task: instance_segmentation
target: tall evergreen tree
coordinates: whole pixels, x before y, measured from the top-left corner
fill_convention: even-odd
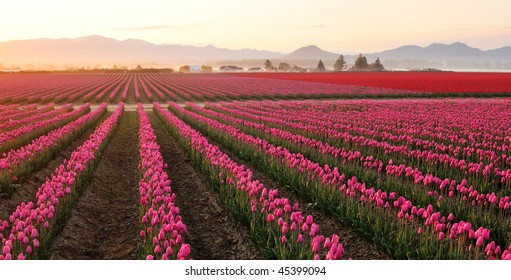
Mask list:
[[[280,64],[279,62],[278,70],[284,72],[286,72],[290,70],[291,68],[291,67],[288,63],[282,62]]]
[[[272,61],[266,60],[264,64],[265,69],[268,70],[272,70],[274,67],[271,62]]]
[[[335,62],[333,66],[334,71],[337,72],[342,72],[346,65],[346,62],[343,56],[344,55],[340,55],[340,56]]]
[[[323,60],[319,60],[316,70],[316,72],[325,72],[326,70],[326,69],[322,61]]]
[[[384,71],[385,69],[383,65],[380,61],[378,57],[375,62],[371,65],[371,70],[376,71]]]
[[[366,57],[361,54],[357,57],[353,67],[352,70],[357,71],[364,71],[368,70],[368,65]]]

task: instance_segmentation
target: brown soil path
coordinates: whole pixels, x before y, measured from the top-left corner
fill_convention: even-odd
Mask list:
[[[314,207],[314,206],[295,194],[289,187],[281,184],[275,180],[268,174],[260,170],[249,162],[242,159],[221,144],[212,140],[211,138],[207,137],[210,143],[218,146],[220,150],[229,156],[233,160],[249,169],[253,172],[253,178],[258,180],[266,187],[279,189],[279,195],[286,197],[295,202],[299,202],[302,211],[308,215],[313,215],[315,223],[319,224],[321,233],[327,237],[336,234],[340,237],[340,241],[345,249],[344,259],[351,258],[361,260],[387,260],[392,258],[377,248],[377,246],[347,226],[342,225],[337,218]]]
[[[37,191],[45,181],[55,170],[59,166],[63,163],[64,159],[69,159],[73,151],[83,144],[100,124],[106,119],[109,114],[108,112],[97,122],[65,148],[56,154],[52,160],[50,160],[46,166],[34,172],[29,179],[19,185],[10,198],[0,197],[0,220],[7,220],[11,214],[15,211],[17,206],[24,202],[35,201]]]
[[[180,148],[179,143],[175,140],[155,114],[151,112],[150,116],[164,160],[169,166],[167,172],[172,181],[171,186],[176,195],[176,203],[181,209],[180,213],[189,231],[185,241],[191,245],[191,258],[198,259],[236,260],[243,259],[262,259],[262,255],[254,246],[248,234],[248,229],[234,219],[228,210],[223,207],[216,194],[209,184],[207,180],[194,166],[188,155]]]
[[[138,118],[136,112],[124,112],[119,124],[110,141],[105,149],[95,170],[90,184],[86,186],[76,206],[72,211],[71,216],[61,232],[56,238],[52,248],[53,253],[51,259],[136,259],[139,228],[139,212],[138,205],[139,201],[138,186],[139,179],[138,166],[139,159],[138,152]]]

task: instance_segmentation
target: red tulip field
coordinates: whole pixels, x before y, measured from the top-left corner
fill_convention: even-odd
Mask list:
[[[448,260],[455,259],[511,260],[511,74],[388,72],[384,73],[258,74],[5,74],[0,75],[0,260],[49,259],[122,259],[163,260],[212,259],[305,259],[309,260],[390,259]]]
[[[458,72],[347,72],[345,73],[309,73],[305,74],[295,73],[280,73],[234,74],[238,77],[262,78],[286,80],[315,82],[331,84],[350,85],[385,88],[385,89],[404,90],[427,94],[437,96],[461,96],[465,95],[496,96],[508,96],[511,92],[511,73],[472,73],[468,72],[464,73]]]

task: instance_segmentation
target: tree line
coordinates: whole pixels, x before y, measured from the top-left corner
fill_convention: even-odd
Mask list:
[[[369,64],[366,57],[361,54],[360,53],[352,66],[348,68],[347,63],[343,55],[340,55],[335,61],[333,65],[333,72],[352,71],[385,71],[385,69],[378,57],[374,63]],[[264,64],[264,68],[266,71],[293,72],[305,72],[308,70],[306,69],[295,65],[291,67],[288,63],[283,62],[279,63],[278,67],[273,66],[270,60],[266,60]],[[326,68],[322,60],[320,58],[316,68],[312,71],[317,72],[327,72]]]

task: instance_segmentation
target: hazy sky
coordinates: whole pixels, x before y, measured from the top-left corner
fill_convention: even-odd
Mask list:
[[[231,49],[252,48],[288,52],[306,45],[315,44],[324,49],[336,52],[363,52],[383,50],[407,44],[426,45],[433,42],[450,42],[461,41],[483,49],[494,48],[511,44],[511,0],[505,0],[346,0],[236,0],[145,0],[141,1],[101,0],[73,1],[69,0],[18,0],[0,2],[0,23],[2,27],[0,41],[39,38],[73,38],[97,34],[122,40],[129,38],[143,39],[155,43],[181,44],[202,46],[208,44]]]

